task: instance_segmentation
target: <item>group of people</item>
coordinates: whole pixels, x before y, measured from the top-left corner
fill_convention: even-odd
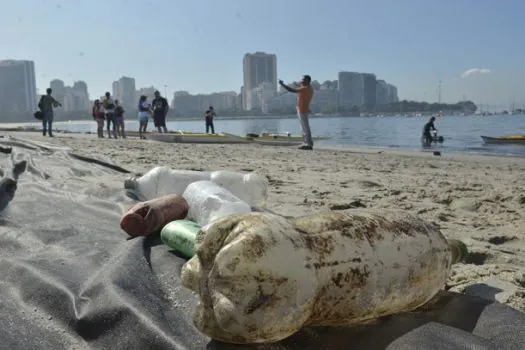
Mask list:
[[[104,120],[106,124],[108,138],[116,138],[120,137],[125,138],[124,123],[124,110],[118,100],[113,100],[110,93],[106,91],[104,101],[95,100],[92,110],[92,115],[97,123],[97,131],[99,139],[103,137]],[[139,138],[144,139],[144,133],[147,131],[148,121],[153,116],[154,124],[159,133],[167,133],[166,121],[166,117],[169,109],[169,105],[166,99],[160,95],[159,91],[155,91],[153,101],[150,103],[145,95],[140,96],[138,104]]]
[[[124,118],[124,110],[118,100],[113,100],[110,93],[106,91],[105,96],[102,102],[99,99],[95,100],[92,109],[92,115],[97,124],[97,133],[99,138],[104,138],[104,122],[106,122],[106,126],[108,138],[112,138],[112,136],[116,139],[120,137],[125,139]]]
[[[106,126],[108,138],[125,138],[125,130],[124,115],[125,111],[118,100],[114,100],[109,92],[106,92],[103,101],[95,100],[92,109],[92,115],[97,124],[97,133],[99,138],[104,138],[104,122],[106,122]],[[145,95],[140,96],[138,105],[139,135],[140,139],[145,139],[144,134],[147,130],[149,119],[153,118],[155,128],[161,133],[167,133],[166,119],[169,109],[169,104],[166,98],[162,97],[159,91],[155,91],[153,101],[150,103]],[[302,79],[301,84],[297,89],[284,84],[282,80],[279,80],[279,84],[288,91],[297,94],[297,113],[301,126],[304,140],[304,144],[299,148],[305,150],[313,150],[313,141],[308,118],[310,111],[310,104],[313,97],[314,91],[311,85],[311,77],[305,74]],[[60,102],[56,101],[52,95],[52,89],[48,88],[45,95],[42,96],[38,105],[42,115],[43,135],[49,134],[52,138],[53,108],[61,106]],[[216,115],[213,107],[211,105],[205,113],[205,119],[206,133],[215,133],[213,120]]]

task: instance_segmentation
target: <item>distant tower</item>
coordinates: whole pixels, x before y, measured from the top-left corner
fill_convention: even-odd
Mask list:
[[[439,80],[438,85],[438,103],[441,104],[441,86],[442,82],[443,81]]]

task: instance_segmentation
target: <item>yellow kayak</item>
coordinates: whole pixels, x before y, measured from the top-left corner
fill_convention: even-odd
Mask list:
[[[481,135],[482,140],[486,143],[493,144],[525,144],[525,135],[509,135],[497,137],[493,137],[485,136]]]

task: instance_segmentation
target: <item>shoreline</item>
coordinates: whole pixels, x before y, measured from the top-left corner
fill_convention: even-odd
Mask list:
[[[432,158],[451,159],[462,160],[469,159],[486,160],[490,162],[499,162],[503,159],[509,160],[514,164],[525,164],[525,157],[521,155],[497,154],[454,151],[448,150],[444,151],[439,149],[433,150],[431,149],[418,151],[410,148],[393,147],[353,146],[347,146],[325,145],[315,145],[315,150],[336,151],[359,154],[379,154],[383,153],[401,156]],[[6,127],[0,122],[0,132],[9,133],[33,135],[41,133],[41,129],[27,125],[10,127]],[[77,135],[81,136],[92,137],[96,140],[95,133],[91,132],[78,132],[55,129],[55,135]],[[267,147],[277,147],[285,149],[295,148],[292,146],[264,146]],[[434,150],[440,152],[439,157],[433,154]],[[133,140],[139,138],[131,136],[127,138]],[[227,144],[218,144],[209,144],[218,146]],[[250,144],[243,144],[244,147]]]

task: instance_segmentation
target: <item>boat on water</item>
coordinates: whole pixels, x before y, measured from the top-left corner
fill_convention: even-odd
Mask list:
[[[250,143],[250,141],[239,136],[222,133],[215,134],[197,133],[178,131],[165,133],[147,133],[145,136],[147,140],[170,143],[194,143],[217,144],[231,144]]]
[[[525,135],[508,135],[504,136],[494,137],[485,136],[481,135],[482,140],[486,143],[489,144],[521,144],[525,145]]]
[[[172,143],[190,143],[225,144],[239,144],[252,143],[264,145],[281,146],[291,146],[303,144],[303,138],[300,136],[294,136],[290,134],[269,134],[265,133],[261,134],[247,134],[246,136],[242,136],[226,133],[211,134],[201,133],[185,132],[181,130],[167,133],[148,133],[145,135],[146,139],[154,141]],[[329,139],[328,137],[314,137],[313,140],[322,140]]]

